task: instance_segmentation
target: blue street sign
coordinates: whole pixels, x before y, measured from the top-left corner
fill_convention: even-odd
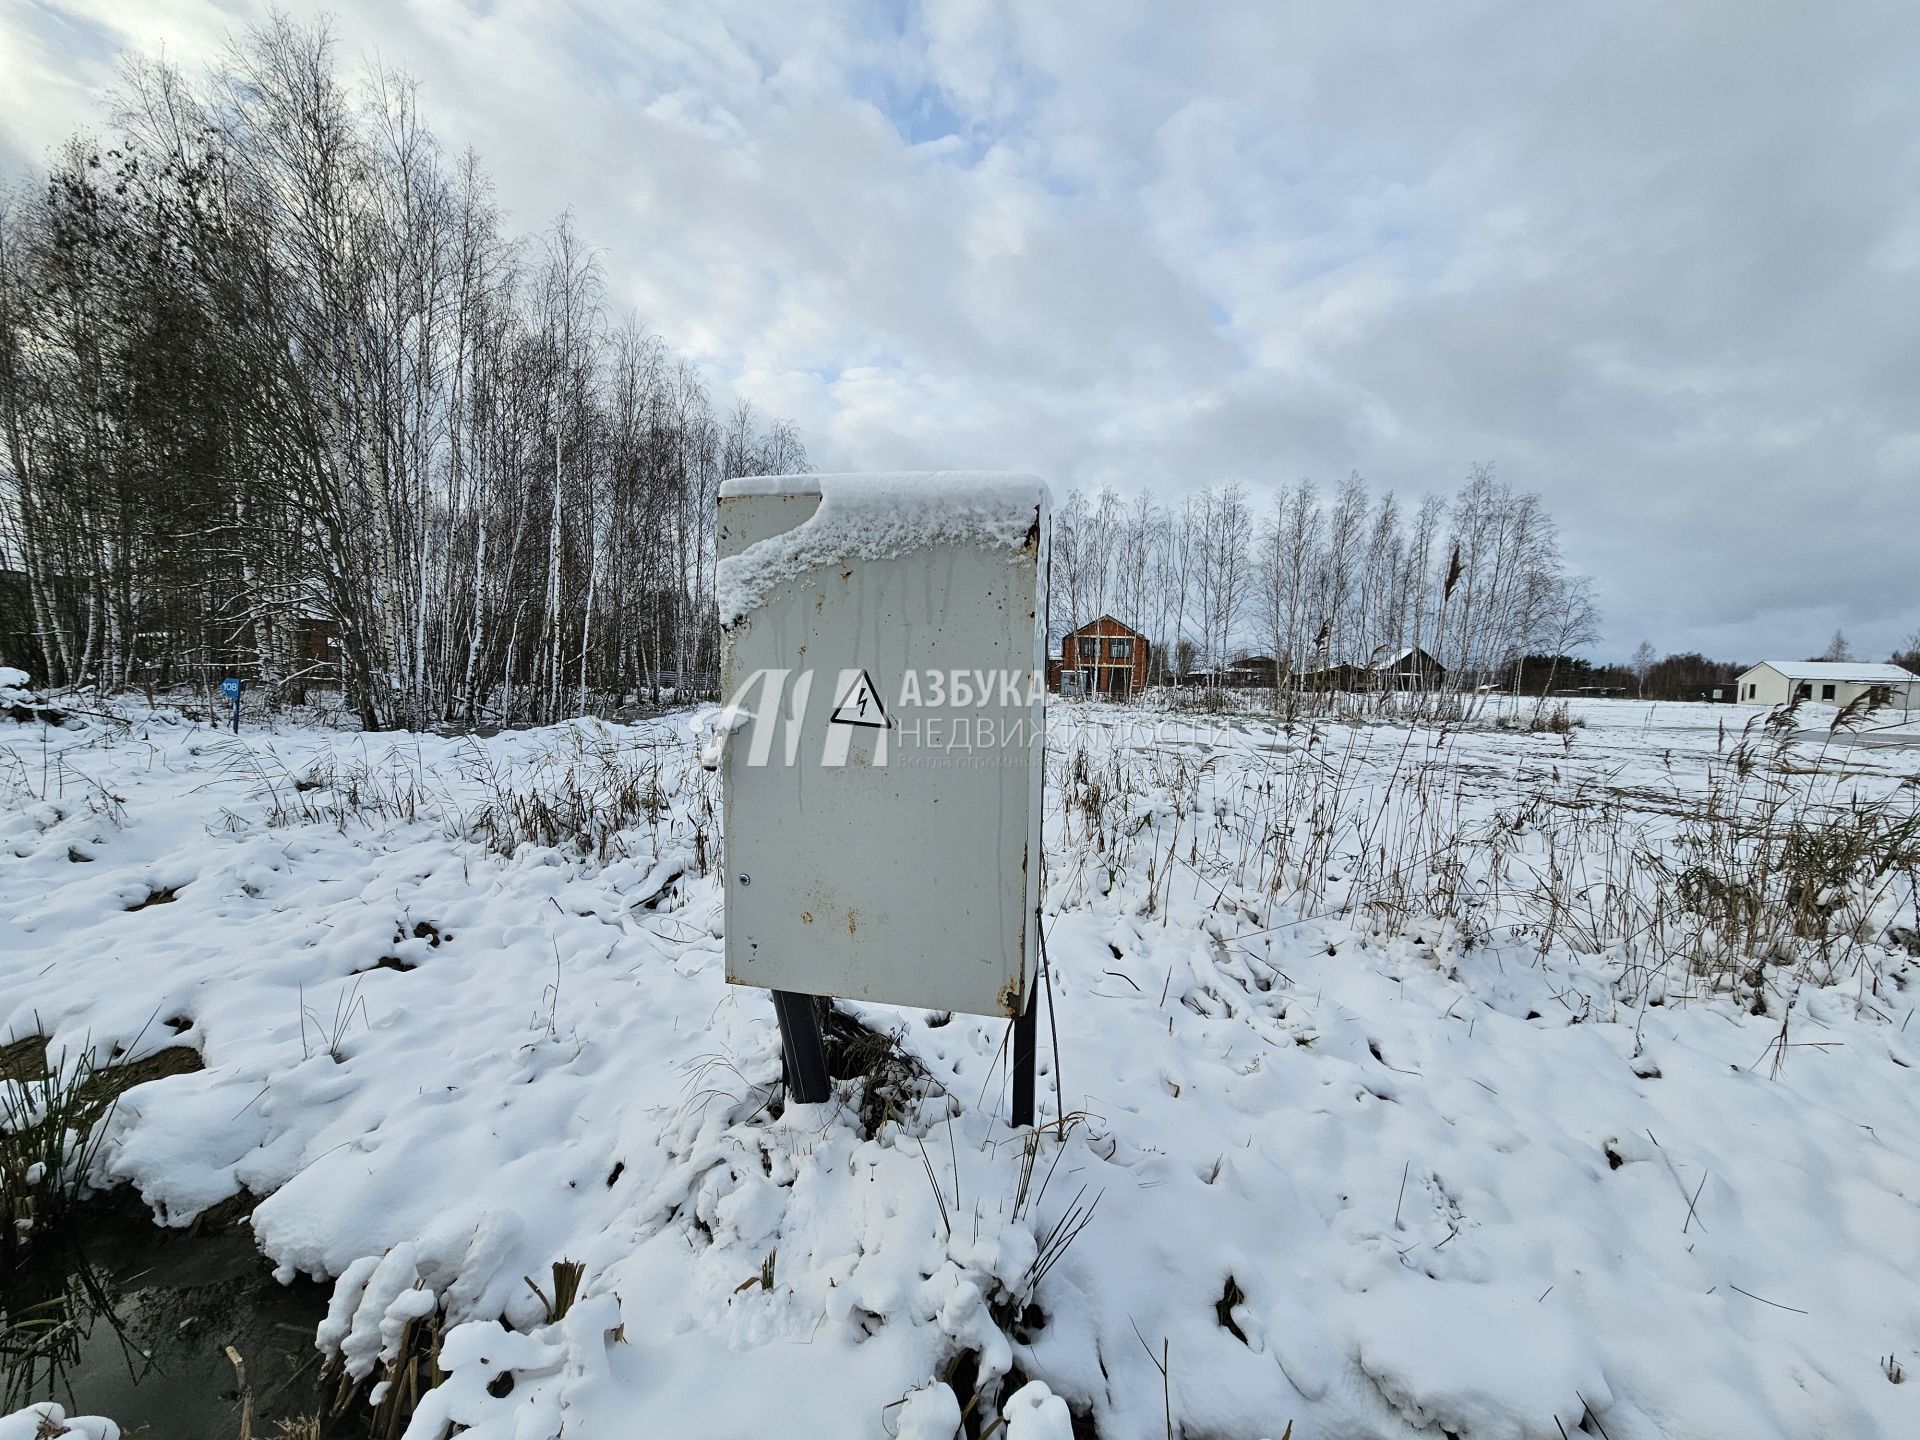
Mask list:
[[[229,698],[237,698],[241,690],[241,682],[238,678],[228,677],[221,682],[219,688],[222,694]]]

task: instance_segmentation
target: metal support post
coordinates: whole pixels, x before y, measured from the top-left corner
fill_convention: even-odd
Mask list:
[[[1013,1082],[1012,1123],[1016,1127],[1033,1125],[1035,1113],[1035,1082],[1037,1066],[1037,1001],[1031,991],[1026,998],[1026,1008],[1012,1020]]]
[[[815,998],[810,995],[773,989],[772,997],[781,1034],[785,1076],[793,1102],[807,1104],[822,1103],[830,1097],[830,1086],[821,1027]]]

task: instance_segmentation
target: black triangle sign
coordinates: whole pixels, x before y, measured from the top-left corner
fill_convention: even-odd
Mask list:
[[[878,690],[864,668],[830,716],[830,723],[877,728],[887,728],[891,725]]]

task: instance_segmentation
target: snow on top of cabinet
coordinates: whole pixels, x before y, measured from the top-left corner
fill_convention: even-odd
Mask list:
[[[811,516],[796,527],[717,561],[716,594],[721,625],[730,627],[763,602],[776,585],[809,571],[853,559],[879,561],[942,542],[1021,550],[1036,532],[1036,514],[1050,508],[1050,495],[1043,481],[1032,475],[990,472],[939,471],[739,477],[722,483],[720,499],[782,495],[819,496],[819,505]]]

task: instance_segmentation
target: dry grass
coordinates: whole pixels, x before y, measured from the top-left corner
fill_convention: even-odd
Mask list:
[[[1057,848],[1075,860],[1066,884],[1102,892],[1144,876],[1148,911],[1164,920],[1173,885],[1190,878],[1221,895],[1252,893],[1299,918],[1341,916],[1381,934],[1415,933],[1472,945],[1494,936],[1620,958],[1623,999],[1761,989],[1806,980],[1825,984],[1854,975],[1899,924],[1920,934],[1920,920],[1895,916],[1912,897],[1920,830],[1912,794],[1857,795],[1843,774],[1793,742],[1801,707],[1789,704],[1724,741],[1693,784],[1678,775],[1668,793],[1635,796],[1604,779],[1538,774],[1488,803],[1491,788],[1515,783],[1461,761],[1458,722],[1434,710],[1446,697],[1374,695],[1362,709],[1272,727],[1251,721],[1240,693],[1196,691],[1202,714],[1126,711],[1115,744],[1071,735],[1051,750],[1049,787],[1060,806]],[[716,782],[667,741],[584,722],[559,731],[543,749],[508,762],[475,742],[437,773],[406,745],[375,756],[363,747],[303,773],[275,772],[257,747],[236,747],[230,763],[245,771],[270,823],[387,824],[426,821],[499,854],[530,844],[565,851],[589,863],[691,843],[694,872],[708,874],[718,862]],[[1554,734],[1570,757],[1581,722],[1565,705],[1529,705],[1509,717],[1512,727]],[[1836,730],[1864,725],[1875,709],[1871,695],[1838,714]],[[1252,762],[1220,768],[1224,750],[1249,746]],[[1166,722],[1125,733],[1141,714]],[[1380,718],[1417,722],[1386,730]]]
[[[1252,892],[1294,917],[1341,917],[1381,934],[1452,935],[1468,947],[1495,936],[1619,960],[1623,1001],[1733,992],[1763,1010],[1766,990],[1860,978],[1870,986],[1888,949],[1913,930],[1920,857],[1920,811],[1912,788],[1864,794],[1846,773],[1794,744],[1798,707],[1786,707],[1725,738],[1694,786],[1675,778],[1672,795],[1642,806],[1614,784],[1548,766],[1508,798],[1488,803],[1491,780],[1460,761],[1448,726],[1406,728],[1386,756],[1377,742],[1384,732],[1331,721],[1283,727],[1254,751],[1257,762],[1219,770],[1219,744],[1165,739],[1092,748],[1083,743],[1056,751],[1048,787],[1059,799],[1063,848],[1083,855],[1071,884],[1106,891],[1128,874],[1146,880],[1148,912],[1162,915],[1176,876],[1214,893],[1217,910]],[[1577,720],[1545,709],[1541,726],[1572,746]],[[1836,726],[1859,724],[1867,705],[1843,711]],[[1242,936],[1262,919],[1240,916],[1231,928]]]
[[[522,1278],[542,1303],[547,1323],[551,1324],[563,1319],[570,1310],[578,1296],[585,1268],[582,1262],[561,1259],[551,1265],[551,1292],[542,1288],[530,1275]]]
[[[701,874],[708,868],[715,813],[711,776],[673,764],[673,744],[656,738],[636,739],[596,723],[565,727],[549,746],[515,762],[504,762],[480,741],[467,741],[455,762],[436,770],[416,746],[396,745],[376,754],[366,749],[329,754],[295,772],[258,746],[232,745],[223,765],[244,781],[261,805],[260,817],[270,826],[317,824],[343,830],[435,822],[449,835],[509,857],[523,845],[559,849],[599,864],[629,855],[636,834],[650,837],[655,854],[669,826],[683,823],[692,835]],[[237,812],[228,819],[236,829],[249,821]]]
[[[439,1363],[443,1324],[439,1312],[407,1319],[399,1335],[393,1356],[365,1378],[356,1381],[337,1360],[328,1369],[334,1392],[327,1413],[333,1421],[358,1413],[361,1432],[376,1440],[400,1440],[425,1394],[447,1378]],[[381,1397],[367,1416],[367,1402],[377,1388]]]

